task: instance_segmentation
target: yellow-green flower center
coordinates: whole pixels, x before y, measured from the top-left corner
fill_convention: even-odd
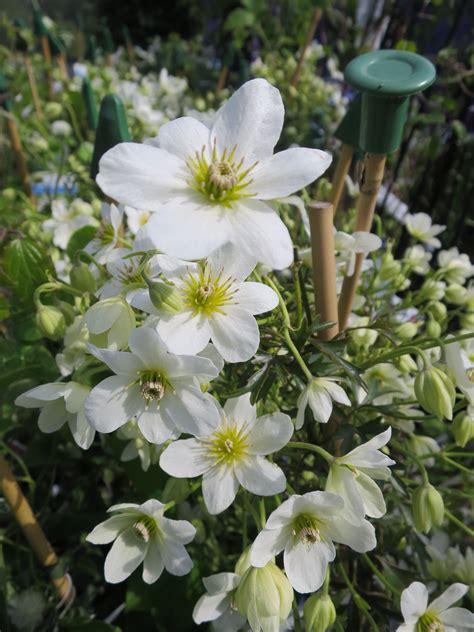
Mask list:
[[[245,456],[249,444],[248,439],[249,430],[247,424],[245,423],[239,427],[234,419],[230,421],[226,420],[206,441],[208,451],[208,455],[215,459],[215,464],[222,463],[231,464],[241,459]]]
[[[146,543],[150,540],[150,537],[158,531],[158,526],[155,519],[150,516],[145,516],[133,524],[133,531],[136,537]]]
[[[247,168],[243,167],[245,161],[242,157],[238,162],[235,156],[237,148],[235,145],[230,152],[226,148],[219,157],[216,144],[214,144],[210,158],[206,146],[202,147],[201,152],[196,151],[195,156],[187,159],[187,165],[191,173],[189,184],[194,190],[202,194],[210,202],[230,207],[233,201],[250,196],[244,191],[253,181],[247,177],[259,162],[256,162]]]
[[[416,632],[443,632],[446,630],[444,625],[433,612],[428,611],[419,618],[416,627]]]
[[[238,290],[232,287],[235,281],[231,276],[226,279],[222,279],[222,272],[214,277],[206,267],[201,267],[198,272],[193,272],[182,278],[184,284],[182,289],[184,302],[185,307],[192,309],[195,315],[202,313],[209,317],[214,313],[219,313],[224,314],[223,307],[229,305],[236,304],[235,297]]]
[[[305,545],[310,546],[322,540],[319,528],[320,523],[314,515],[304,513],[297,516],[294,520],[292,526],[292,532],[295,540],[300,540]]]
[[[101,243],[105,245],[109,244],[113,242],[115,237],[115,233],[114,228],[110,222],[106,224],[101,224],[98,229],[96,235],[96,239],[98,239]]]
[[[166,378],[158,371],[146,371],[141,373],[138,382],[140,386],[140,391],[145,402],[146,409],[152,401],[155,401],[157,406],[164,395],[166,390],[167,382]]]

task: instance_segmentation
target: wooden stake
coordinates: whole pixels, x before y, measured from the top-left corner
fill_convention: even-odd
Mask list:
[[[229,72],[229,68],[227,65],[223,65],[221,69],[215,91],[215,95],[218,97],[221,91],[225,86]]]
[[[52,59],[50,46],[48,38],[45,34],[41,38],[41,44],[44,58],[46,66],[46,72],[48,88],[48,96],[49,100],[53,100],[54,96],[53,84],[53,80],[51,72],[51,67]]]
[[[43,113],[41,103],[39,96],[35,77],[32,64],[28,54],[24,54],[24,62],[27,75],[32,95],[32,98],[36,114],[39,120],[43,119]]]
[[[321,322],[335,321],[335,325],[319,332],[318,337],[323,340],[330,340],[339,332],[338,319],[336,281],[336,268],[334,246],[333,213],[333,204],[324,203],[313,203],[308,206],[308,210],[311,230],[311,237],[313,268],[313,279],[315,294],[316,309],[321,318]]]
[[[371,154],[367,153],[365,158],[359,197],[356,212],[356,220],[355,231],[370,231],[372,224],[379,189],[383,179],[386,158],[386,154]],[[344,278],[342,289],[339,301],[339,323],[341,331],[346,327],[351,311],[361,272],[364,254],[357,254],[354,272],[352,276]]]
[[[341,149],[333,179],[331,196],[330,200],[334,208],[334,217],[336,214],[341,195],[344,188],[345,179],[348,173],[352,160],[354,151],[352,146],[346,144],[342,144]]]
[[[58,55],[56,59],[58,67],[59,68],[61,72],[62,78],[65,82],[69,80],[69,75],[67,67],[67,63],[65,54],[62,53]]]
[[[15,119],[11,113],[6,113],[6,120],[13,152],[14,152],[18,171],[25,193],[33,200],[31,185],[25,158],[23,151],[22,145]]]
[[[298,63],[296,70],[291,82],[291,86],[296,87],[299,81],[302,70],[303,65],[307,50],[311,44],[318,25],[322,15],[322,11],[319,6],[314,9],[313,17],[311,23],[307,32],[305,41]]]
[[[0,489],[4,497],[30,546],[41,565],[50,569],[58,564],[59,560],[54,550],[45,535],[34,514],[30,505],[21,490],[9,466],[4,457],[0,454]],[[75,593],[70,576],[64,573],[58,572],[56,577],[51,580],[54,585],[62,603],[72,603]]]

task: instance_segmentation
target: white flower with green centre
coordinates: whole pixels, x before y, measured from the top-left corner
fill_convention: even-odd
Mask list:
[[[139,458],[141,463],[142,470],[147,471],[151,465],[157,463],[162,446],[148,442],[140,430],[135,418],[117,430],[117,436],[121,439],[125,439],[127,443],[120,456],[121,462],[127,462]]]
[[[49,383],[34,388],[16,397],[15,404],[26,408],[42,408],[38,420],[38,428],[45,433],[51,433],[57,431],[67,422],[76,444],[83,449],[88,449],[92,443],[95,435],[95,428],[88,423],[85,414],[84,407],[86,399],[91,389],[77,382],[72,381],[65,383]]]
[[[429,595],[426,586],[420,582],[414,582],[403,591],[401,597],[401,611],[405,622],[397,628],[396,632],[457,632],[474,629],[474,614],[467,609],[458,607],[449,607],[463,597],[468,590],[468,586],[461,583],[453,583],[438,597],[428,604]]]
[[[135,417],[140,430],[148,441],[159,444],[176,437],[182,432],[199,435],[211,433],[219,422],[219,413],[215,399],[201,390],[200,385],[213,379],[219,372],[214,362],[204,357],[185,355],[174,355],[166,351],[157,333],[149,327],[143,327],[132,332],[129,341],[130,352],[123,352],[99,349],[90,345],[89,349],[97,358],[109,366],[115,375],[108,377],[93,388],[86,402],[85,410],[89,423],[100,432],[107,433],[114,431]]]
[[[234,500],[240,485],[254,494],[261,496],[270,496],[284,491],[286,484],[286,478],[281,468],[262,457],[281,450],[289,441],[293,433],[293,425],[287,415],[280,413],[274,413],[257,418],[255,406],[250,404],[250,395],[244,395],[238,398],[228,400],[221,414],[220,424],[213,432],[190,439],[176,441],[170,444],[161,455],[160,462],[161,468],[172,476],[179,478],[191,478],[203,475],[202,487],[205,504],[210,514],[217,514],[228,508]]]
[[[423,246],[417,244],[408,248],[403,255],[403,262],[407,264],[414,272],[420,275],[426,275],[430,270],[430,261],[432,258],[432,254],[424,249]]]
[[[235,603],[235,592],[241,580],[241,576],[236,573],[221,572],[202,579],[207,592],[200,597],[193,610],[193,618],[196,624],[212,621],[212,629],[216,632],[235,632],[243,627],[247,620],[237,611]]]
[[[331,464],[326,484],[326,491],[337,493],[344,499],[344,506],[343,515],[350,523],[359,524],[366,515],[373,518],[379,518],[386,513],[386,507],[382,492],[373,479],[389,480],[391,474],[388,466],[395,465],[394,461],[379,450],[387,444],[391,436],[391,428],[388,429],[367,442],[355,448],[344,456],[334,458]]]
[[[108,204],[104,202],[102,205],[101,216],[101,223],[93,240],[86,245],[85,251],[94,256],[97,261],[102,264],[106,263],[112,255],[113,251],[119,243],[121,235],[123,212],[123,208],[114,204]]]
[[[143,561],[143,581],[149,584],[154,583],[161,575],[165,568],[170,574],[182,576],[190,572],[193,563],[184,546],[193,540],[197,529],[189,522],[184,520],[174,520],[163,517],[167,507],[157,500],[151,499],[142,504],[124,503],[110,507],[109,512],[114,512],[113,516],[95,527],[86,539],[93,544],[107,544],[114,542],[106,558],[104,570],[106,582],[117,583],[126,580]]]
[[[259,329],[254,315],[271,310],[278,305],[278,298],[275,292],[264,284],[244,281],[255,267],[255,259],[239,253],[231,243],[211,253],[206,262],[198,263],[187,262],[158,254],[157,261],[165,278],[169,283],[170,297],[162,308],[154,306],[149,290],[143,290],[136,293],[132,301],[135,307],[161,317],[156,326],[158,332],[170,350],[175,353],[199,353],[211,340],[224,359],[229,362],[241,362],[249,360],[258,349],[260,338]]]
[[[85,226],[97,226],[98,222],[93,216],[93,209],[91,205],[79,198],[71,202],[65,200],[60,198],[56,198],[51,203],[51,218],[42,223],[42,228],[45,232],[53,234],[53,244],[62,250],[66,250],[70,238],[74,232]]]
[[[448,367],[448,371],[456,387],[463,393],[467,400],[470,407],[474,407],[474,341],[471,339],[466,341],[467,349],[463,349],[458,342],[449,342],[449,336],[446,341],[445,351],[446,355],[446,362]]]
[[[361,254],[366,255],[380,248],[382,244],[381,238],[369,232],[359,231],[349,234],[342,231],[336,231],[334,237],[334,242],[335,250],[339,252],[337,260],[338,268],[342,271],[344,275],[349,277],[354,274],[356,255]]]
[[[300,395],[297,403],[298,407],[296,425],[297,430],[303,427],[306,408],[309,405],[315,420],[320,423],[327,423],[332,413],[333,405],[333,400],[345,406],[351,406],[351,402],[342,387],[335,383],[338,378],[325,377],[323,378],[314,378],[305,388]]]
[[[130,303],[139,290],[145,289],[147,287],[141,273],[141,254],[130,258],[131,250],[125,249],[115,249],[113,258],[109,259],[106,265],[107,270],[112,277],[98,290],[97,294],[99,298],[104,299],[122,295]],[[156,279],[160,273],[160,269],[157,258],[158,257],[154,256],[148,260],[143,269],[150,279]]]
[[[471,262],[469,255],[467,254],[459,253],[458,247],[453,247],[447,250],[443,250],[438,253],[438,262],[443,279],[452,284],[454,283],[464,285],[467,279],[474,275],[474,266]]]
[[[433,248],[441,248],[441,241],[436,237],[446,229],[445,225],[432,224],[432,219],[427,213],[421,213],[411,214],[407,213],[405,216],[405,224],[408,232],[416,239]]]
[[[333,542],[345,544],[357,552],[363,553],[376,547],[375,529],[367,520],[363,520],[357,525],[350,524],[343,516],[344,501],[339,495],[328,492],[315,491],[302,495],[294,495],[280,505],[269,517],[264,528],[258,535],[251,548],[250,560],[251,566],[262,567],[284,550],[284,566],[286,574],[294,589],[301,593],[313,592],[319,589],[324,581],[328,564],[335,559],[336,552]]]
[[[194,118],[183,117],[161,126],[156,142],[152,144],[121,143],[105,153],[100,162],[97,183],[106,194],[124,204],[155,211],[145,228],[155,247],[167,254],[186,259],[198,259],[206,257],[214,250],[227,242],[234,243],[238,250],[273,268],[281,269],[290,265],[293,259],[292,243],[289,232],[276,212],[265,202],[286,197],[308,185],[324,173],[331,162],[330,155],[318,149],[293,148],[272,155],[283,127],[284,109],[279,91],[263,79],[255,79],[244,84],[218,112],[210,129]]]

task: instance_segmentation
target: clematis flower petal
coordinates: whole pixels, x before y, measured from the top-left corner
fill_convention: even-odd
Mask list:
[[[51,433],[60,429],[68,419],[68,414],[65,407],[64,400],[60,399],[45,405],[41,410],[38,420],[38,426],[41,431],[45,433]]]
[[[107,544],[113,541],[120,533],[124,531],[133,524],[134,518],[132,514],[119,514],[111,517],[96,526],[86,538],[87,541],[93,544]]]
[[[160,467],[171,476],[179,478],[192,478],[203,474],[210,468],[210,462],[203,455],[203,451],[200,442],[195,439],[187,439],[174,442],[167,446],[160,457]]]
[[[299,540],[294,541],[290,538],[287,542],[284,553],[284,565],[287,576],[294,589],[301,593],[307,593],[316,591],[323,584],[328,563],[334,559],[335,555],[334,548],[329,546],[324,542],[318,542],[309,547]]]
[[[220,513],[226,509],[233,503],[239,487],[239,483],[232,469],[228,467],[215,467],[210,470],[203,476],[202,487],[203,495],[206,506],[209,512],[214,515]]]
[[[429,609],[437,613],[441,613],[463,597],[468,591],[468,586],[462,583],[455,583],[450,586],[438,597],[429,604]]]
[[[137,538],[132,528],[128,528],[118,536],[107,555],[104,568],[105,578],[108,583],[119,583],[128,577],[141,563],[144,559],[148,548],[148,544]]]
[[[224,359],[228,362],[243,362],[249,360],[257,351],[260,339],[259,329],[254,317],[242,308],[234,307],[232,309],[228,308],[225,314],[215,313],[210,323],[211,331],[211,340]]]
[[[138,385],[130,386],[130,376],[116,375],[105,379],[92,389],[85,403],[85,413],[88,421],[97,431],[105,433],[112,432],[134,417],[144,405]]]
[[[246,489],[254,494],[262,496],[268,496],[280,493],[286,488],[286,478],[280,467],[258,455],[256,455],[240,461],[235,464],[235,474],[240,484]]]
[[[249,438],[250,443],[248,451],[251,454],[267,455],[281,450],[290,440],[294,430],[293,425],[289,416],[278,412],[259,417],[258,422],[252,427]]]
[[[189,117],[182,117],[164,124],[160,127],[157,139],[160,148],[179,158],[184,161],[191,157],[194,157],[196,152],[201,152],[203,146],[208,146],[210,133],[209,129],[196,119]]]
[[[149,542],[148,548],[144,559],[142,577],[144,582],[148,584],[154,583],[161,575],[164,569],[164,564],[163,559],[158,542],[156,537],[152,537]]]
[[[236,302],[254,315],[260,314],[274,309],[278,304],[278,298],[275,292],[269,287],[261,283],[251,282],[246,282],[239,284],[237,293],[235,297]]]
[[[264,566],[284,549],[288,540],[291,535],[289,529],[268,529],[266,528],[260,532],[252,545],[250,556],[250,561],[253,566],[260,567]]]
[[[417,619],[425,613],[428,605],[428,591],[425,585],[420,582],[413,582],[410,586],[403,591],[401,597],[401,612],[406,622],[413,618]]]

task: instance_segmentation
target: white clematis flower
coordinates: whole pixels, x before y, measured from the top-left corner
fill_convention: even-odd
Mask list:
[[[404,218],[406,227],[409,233],[418,240],[433,248],[441,248],[441,242],[436,236],[443,232],[447,227],[443,225],[432,224],[431,216],[425,213],[419,213],[413,214],[407,213]]]
[[[342,387],[335,383],[338,378],[323,377],[325,378],[314,378],[305,388],[300,395],[297,402],[298,408],[296,422],[296,429],[298,430],[303,427],[306,407],[309,405],[313,414],[314,419],[320,423],[327,423],[331,415],[334,401],[347,406],[351,406],[351,402]]]
[[[124,209],[127,220],[127,224],[129,229],[132,234],[136,235],[141,228],[146,225],[150,217],[150,213],[147,211],[138,210],[129,206],[125,206]]]
[[[328,492],[315,491],[302,495],[293,495],[279,506],[269,517],[264,529],[258,535],[251,548],[250,562],[253,566],[262,567],[277,554],[284,550],[284,566],[287,577],[295,590],[302,593],[314,592],[320,588],[324,581],[328,564],[335,559],[336,552],[333,542],[345,544],[357,552],[365,552],[376,547],[375,529],[368,521],[364,520],[357,525],[350,524],[342,515],[344,501],[339,495]]]
[[[161,455],[160,462],[162,469],[172,476],[180,478],[203,476],[202,490],[206,507],[211,514],[217,514],[228,508],[234,500],[240,485],[255,495],[268,496],[282,492],[286,485],[286,478],[281,468],[262,457],[278,451],[287,444],[293,434],[293,424],[288,416],[279,412],[256,418],[256,406],[250,404],[250,395],[244,395],[240,397],[228,400],[222,412],[219,426],[211,433],[196,438],[177,441],[170,444]]]
[[[51,218],[42,223],[42,228],[45,232],[53,234],[53,244],[62,250],[66,250],[70,238],[74,232],[87,225],[97,226],[98,222],[93,216],[93,209],[91,205],[78,198],[70,203],[62,198],[55,198],[51,204]]]
[[[182,576],[190,572],[193,563],[184,546],[193,540],[197,529],[186,520],[173,520],[164,517],[165,505],[153,498],[142,504],[125,503],[112,506],[108,511],[116,513],[112,517],[96,526],[86,539],[93,544],[108,544],[114,542],[106,558],[104,570],[106,582],[117,583],[125,580],[143,562],[142,580],[151,585],[160,577],[165,568],[172,575]]]
[[[334,242],[335,250],[339,252],[338,267],[342,269],[345,276],[351,277],[354,273],[355,263],[357,254],[362,254],[366,255],[380,248],[382,244],[381,238],[371,232],[357,231],[351,234],[340,231],[335,231]]]
[[[102,205],[101,216],[101,223],[94,238],[85,246],[85,251],[94,256],[97,261],[102,264],[106,263],[111,256],[113,251],[117,246],[120,240],[120,233],[122,226],[123,208],[114,204],[108,204],[104,202]]]
[[[456,283],[462,285],[464,285],[467,279],[474,275],[474,266],[470,260],[469,255],[460,253],[457,247],[453,247],[447,250],[443,250],[438,253],[438,263],[444,279],[449,283]]]
[[[465,608],[450,608],[451,605],[463,597],[468,590],[468,586],[461,583],[452,584],[438,597],[428,604],[429,593],[426,587],[422,582],[414,582],[403,591],[401,597],[401,611],[405,622],[397,628],[396,632],[457,632],[474,628],[474,614]]]
[[[139,458],[141,463],[142,470],[147,471],[151,465],[157,463],[162,446],[151,443],[149,443],[141,432],[135,419],[133,419],[118,430],[117,434],[119,438],[128,441],[125,447],[122,451],[120,458],[121,462],[127,462]]]
[[[98,290],[97,295],[102,299],[109,298],[121,295],[130,303],[139,290],[142,290],[147,287],[139,270],[142,255],[138,255],[133,257],[128,257],[132,253],[127,249],[116,249],[114,253],[114,257],[110,258],[106,265],[107,270],[112,277]],[[152,279],[156,278],[161,272],[157,257],[153,256],[147,262],[144,268],[144,272]]]
[[[464,395],[468,401],[469,407],[474,407],[474,347],[472,339],[467,342],[471,343],[471,353],[466,352],[457,341],[449,343],[449,336],[445,347],[446,359],[449,372],[456,386]]]
[[[351,523],[358,524],[364,519],[365,515],[378,519],[386,513],[386,506],[381,490],[373,479],[388,480],[391,474],[388,466],[395,465],[394,461],[380,451],[380,448],[387,444],[391,436],[391,427],[367,442],[357,447],[342,457],[336,457],[331,464],[326,484],[326,491],[337,493],[344,499],[344,506],[343,515]]]
[[[183,117],[162,126],[157,137],[157,146],[148,144],[120,143],[104,154],[100,162],[97,181],[104,193],[125,204],[154,211],[146,227],[155,247],[170,255],[187,259],[205,258],[214,250],[227,242],[234,243],[239,250],[276,269],[281,269],[290,265],[293,259],[292,244],[289,232],[276,212],[264,202],[287,196],[305,187],[324,173],[331,161],[330,155],[317,149],[293,148],[271,155],[282,131],[284,108],[279,91],[263,79],[255,79],[243,85],[218,112],[211,130],[192,117]]]
[[[403,258],[404,262],[408,264],[413,271],[418,274],[423,275],[427,274],[431,268],[429,263],[433,255],[424,249],[423,246],[417,244],[408,248],[405,252]]]
[[[234,597],[235,591],[241,581],[241,576],[236,573],[221,572],[202,579],[207,592],[200,597],[193,610],[193,618],[196,624],[212,621],[212,629],[216,632],[235,632],[243,627],[247,620],[236,609],[234,605]]]
[[[244,281],[256,265],[255,259],[238,253],[231,243],[211,253],[205,263],[192,263],[161,255],[156,258],[165,278],[172,284],[175,307],[171,310],[157,309],[151,301],[147,290],[137,292],[131,303],[143,311],[161,316],[156,328],[169,350],[175,353],[199,353],[211,340],[225,360],[229,362],[241,362],[249,360],[258,349],[260,338],[259,330],[254,315],[271,310],[277,306],[278,298],[275,292],[264,284]]]
[[[120,295],[115,297],[107,298],[99,301],[89,308],[84,317],[85,322],[89,333],[89,340],[93,345],[116,350],[125,348],[130,334],[135,327],[136,323],[134,311],[125,300]]]
[[[34,388],[18,396],[15,401],[16,405],[28,408],[42,408],[38,420],[38,428],[45,433],[51,433],[57,431],[67,422],[76,444],[83,449],[88,449],[92,443],[95,435],[95,430],[87,421],[84,410],[85,401],[90,392],[90,388],[79,383],[71,381],[66,383],[55,383],[45,384]]]
[[[157,333],[149,327],[143,327],[132,332],[129,342],[131,353],[99,349],[89,344],[90,352],[110,367],[116,375],[107,378],[93,388],[86,402],[86,416],[92,426],[102,433],[112,432],[135,417],[140,430],[148,441],[159,444],[176,437],[182,432],[204,434],[211,432],[218,424],[219,414],[215,400],[209,394],[201,392],[200,383],[213,379],[219,373],[214,363],[206,358],[186,355],[176,356],[166,351]]]

